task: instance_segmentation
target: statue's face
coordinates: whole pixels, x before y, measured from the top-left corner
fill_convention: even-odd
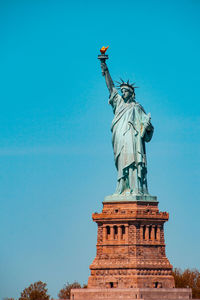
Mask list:
[[[125,102],[126,102],[132,97],[133,93],[131,93],[131,91],[125,88],[122,88],[121,93],[122,91],[122,96]]]

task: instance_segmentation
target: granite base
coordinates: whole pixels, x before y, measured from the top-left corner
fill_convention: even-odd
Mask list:
[[[136,300],[134,299],[141,300],[161,300],[165,299],[166,300],[187,300],[192,298],[192,293],[191,289],[187,288],[183,289],[177,288],[170,289],[158,288],[134,288],[124,289],[116,288],[100,289],[102,288],[95,289],[91,289],[88,288],[84,289],[71,289],[71,300]]]

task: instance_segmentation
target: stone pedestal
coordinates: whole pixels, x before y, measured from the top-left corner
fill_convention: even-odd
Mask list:
[[[88,299],[151,299],[151,297],[159,299],[189,299],[191,291],[187,289],[175,289],[174,279],[172,275],[172,266],[168,260],[165,253],[164,228],[164,223],[168,220],[169,216],[167,212],[160,212],[158,208],[158,202],[156,198],[148,195],[144,196],[127,196],[113,195],[105,198],[103,205],[103,209],[101,213],[95,213],[92,215],[93,221],[97,223],[98,227],[97,240],[97,250],[95,259],[90,266],[91,274],[88,280],[88,288],[80,290],[72,290],[72,294],[71,299],[77,300]],[[181,294],[177,294],[179,290]]]
[[[148,196],[148,202],[145,197],[137,196],[129,196],[122,198],[122,196],[111,196],[104,199],[102,212],[93,214],[93,220],[98,224],[97,245],[97,252],[96,257],[90,267],[91,273],[88,282],[88,288],[174,288],[174,279],[172,275],[172,268],[165,254],[164,229],[164,223],[168,220],[169,216],[167,212],[159,212],[158,207],[158,203],[155,197]]]
[[[73,289],[71,293],[71,300],[165,300],[188,300],[192,298],[192,294],[191,289],[179,289],[175,288],[171,289],[157,289],[153,288],[139,289],[135,288],[129,289],[124,288],[124,289],[117,288],[115,289],[101,289]]]

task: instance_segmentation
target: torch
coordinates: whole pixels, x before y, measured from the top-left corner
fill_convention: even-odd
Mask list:
[[[105,47],[104,45],[100,50],[101,54],[97,56],[99,57],[98,58],[101,62],[101,64],[104,64],[109,57],[105,53],[109,47],[110,46]],[[105,74],[105,73],[103,70],[102,73],[103,77]]]

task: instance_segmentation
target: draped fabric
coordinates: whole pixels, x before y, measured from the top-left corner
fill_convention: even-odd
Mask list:
[[[140,104],[134,101],[129,103],[125,103],[122,97],[120,96],[114,87],[109,99],[109,102],[112,106],[114,114],[114,118],[112,122],[111,128],[112,134],[112,142],[114,153],[115,164],[118,171],[118,181],[125,176],[125,170],[130,166],[135,166],[137,169],[137,176],[141,179],[145,176],[146,172],[146,161],[145,142],[149,142],[151,140],[153,133],[153,126],[148,127],[148,130],[145,129],[145,124],[150,121],[150,117],[146,114],[144,110]]]

